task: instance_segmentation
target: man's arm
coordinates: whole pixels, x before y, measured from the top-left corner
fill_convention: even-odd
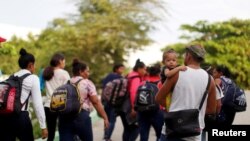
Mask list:
[[[206,110],[206,114],[215,114],[216,112],[216,105],[217,105],[216,101],[217,103],[216,98],[216,92],[214,79],[211,78],[211,80],[208,93],[207,105]],[[210,75],[209,77],[211,77]]]
[[[156,102],[165,107],[166,107],[166,96],[170,94],[171,90],[173,90],[174,87],[178,79],[179,75],[178,71],[177,73],[172,76],[174,77],[167,78],[167,79],[160,90],[158,92],[155,98]]]

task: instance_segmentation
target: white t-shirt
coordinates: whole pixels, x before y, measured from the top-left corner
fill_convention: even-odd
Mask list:
[[[45,81],[46,95],[45,101],[44,102],[44,106],[46,107],[50,107],[51,97],[55,89],[62,85],[67,83],[68,80],[70,80],[70,77],[68,72],[62,69],[55,69],[54,71],[54,75],[49,81]]]
[[[224,97],[222,90],[220,86],[216,85],[216,100],[218,100]]]

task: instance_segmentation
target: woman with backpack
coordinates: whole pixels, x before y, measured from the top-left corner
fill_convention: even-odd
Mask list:
[[[133,71],[131,72],[127,75],[128,83],[129,103],[130,103],[128,107],[126,109],[129,111],[118,113],[120,114],[124,129],[123,134],[123,141],[135,141],[138,136],[139,132],[139,129],[137,121],[137,113],[134,108],[134,104],[137,90],[143,80],[146,73],[146,65],[139,59],[137,59],[137,60],[134,67],[133,66]]]
[[[59,116],[59,131],[60,141],[74,141],[74,138],[76,134],[81,140],[88,141],[93,141],[93,136],[91,120],[90,116],[89,116],[91,108],[91,103],[104,120],[104,124],[105,128],[108,128],[109,124],[109,122],[106,114],[99,99],[98,100],[96,88],[92,81],[88,80],[89,74],[89,68],[86,64],[81,62],[77,59],[74,59],[72,64],[72,68],[73,76],[70,80],[71,83],[78,83],[77,87],[78,87],[82,104],[80,113],[71,117]]]
[[[21,49],[20,52],[20,56],[18,62],[20,68],[21,68],[18,72],[14,73],[14,77],[16,77],[23,78],[23,80],[21,84],[20,100],[21,102],[21,111],[20,113],[16,113],[9,115],[4,115],[2,112],[0,115],[0,135],[1,141],[15,141],[17,137],[20,141],[34,141],[33,129],[31,120],[29,116],[29,99],[31,98],[35,113],[39,123],[42,130],[42,139],[46,138],[48,134],[46,126],[45,112],[44,111],[41,94],[39,80],[38,76],[33,74],[35,71],[35,58],[32,54],[28,53],[25,49]],[[22,76],[26,76],[24,79]]]
[[[222,81],[224,80],[228,80],[231,81],[230,76],[231,76],[230,72],[228,68],[224,66],[218,66],[214,69],[213,74],[214,79],[215,77],[215,83],[220,86],[223,92],[224,96],[224,99],[227,95],[227,91],[225,87],[226,84]],[[218,125],[225,128],[226,127],[230,127],[232,124],[234,120],[236,112],[233,110],[222,104],[224,104],[225,104],[223,100],[222,99],[222,103],[221,111],[218,116],[217,121],[219,122]]]
[[[65,64],[65,59],[64,55],[60,53],[57,53],[53,55],[50,61],[50,66],[44,69],[43,74],[43,78],[45,81],[46,97],[44,105],[48,130],[48,137],[47,141],[53,141],[55,136],[56,126],[57,124],[58,114],[54,112],[51,112],[50,108],[51,98],[52,95],[55,89],[64,84],[66,84],[70,77],[68,72],[64,70]]]
[[[146,78],[146,82],[145,82],[141,85],[137,91],[137,97],[135,103],[135,107],[138,114],[138,119],[140,135],[140,141],[148,141],[149,133],[151,125],[154,128],[157,139],[155,140],[159,140],[161,136],[161,132],[164,121],[163,112],[160,108],[159,104],[156,104],[155,100],[155,96],[158,91],[157,85],[160,80],[160,75],[161,69],[160,64],[155,64],[154,66],[148,67],[147,72],[148,70],[148,75]],[[143,96],[149,94],[152,96]],[[142,97],[147,97],[146,99],[142,100],[144,98]]]
[[[114,107],[112,106],[108,100],[104,98],[104,94],[106,89],[106,86],[114,80],[123,78],[122,74],[125,69],[125,66],[122,64],[115,64],[113,67],[113,72],[109,73],[102,81],[102,89],[103,87],[102,94],[102,98],[101,96],[102,103],[104,107],[104,109],[108,117],[109,121],[109,128],[105,129],[104,132],[104,138],[103,136],[104,141],[111,141],[111,137],[114,129],[115,127],[116,120],[117,114]],[[109,93],[108,93],[108,94],[112,95]]]

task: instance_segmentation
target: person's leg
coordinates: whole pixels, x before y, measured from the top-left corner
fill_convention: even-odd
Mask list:
[[[18,137],[20,141],[34,141],[33,130],[32,124],[30,119],[29,117],[29,113],[26,111],[24,111],[19,114],[21,115],[18,115],[16,129],[17,127],[17,137]]]
[[[16,139],[16,125],[15,118],[11,117],[7,117],[4,116],[0,117],[0,140],[3,141],[15,141]]]
[[[109,126],[108,128],[104,130],[104,139],[106,140],[110,139],[115,126],[116,118],[116,114],[114,108],[110,107],[112,106],[108,104],[106,105],[105,106],[105,111],[108,117],[109,121]]]
[[[123,141],[129,141],[129,134],[130,136],[129,131],[129,126],[127,122],[125,113],[123,112],[121,112],[120,115],[124,130],[123,133],[122,137]]]
[[[207,139],[206,135],[207,133],[207,132],[203,130],[201,134],[201,141],[206,141]]]
[[[58,115],[57,114],[50,111],[50,108],[46,107],[44,108],[45,110],[46,120],[48,132],[48,137],[47,141],[54,141],[55,134],[57,122]]]
[[[131,124],[133,125],[129,125],[129,133],[130,137],[129,135],[129,141],[135,141],[137,138],[139,134],[139,128],[137,124]]]
[[[151,123],[150,121],[150,117],[153,115],[145,115],[142,113],[138,113],[138,119],[139,127],[140,137],[140,141],[148,141],[148,139],[150,128]]]
[[[76,133],[82,141],[93,141],[93,135],[91,119],[89,115],[89,112],[84,110],[82,110],[74,121],[74,129]]]
[[[159,141],[167,141],[166,136],[167,135],[161,134]]]
[[[155,140],[159,140],[161,136],[162,127],[164,123],[164,119],[163,112],[160,110],[155,113],[153,113],[151,119],[151,123],[155,131],[157,139]]]
[[[74,136],[75,136],[73,128],[74,122],[73,124],[74,118],[66,119],[68,118],[63,118],[63,116],[59,116],[59,125],[58,123],[59,131],[59,140],[62,141],[74,141]]]

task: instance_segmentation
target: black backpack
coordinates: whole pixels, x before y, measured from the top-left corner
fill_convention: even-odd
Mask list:
[[[146,81],[143,85],[139,86],[137,92],[135,101],[135,105],[134,107],[136,111],[143,112],[155,111],[159,109],[159,104],[156,103],[155,98],[156,95],[158,91],[157,85],[154,83]]]
[[[81,110],[81,106],[82,106],[80,94],[78,87],[79,82],[83,79],[81,79],[76,82],[77,83],[72,83],[69,81],[65,84],[57,88],[53,93],[51,98],[50,109],[53,112],[55,112],[61,115],[70,116],[74,116],[78,114]]]
[[[18,114],[20,113],[23,106],[26,103],[28,103],[29,98],[31,94],[30,93],[27,99],[26,99],[24,103],[21,103],[20,97],[21,99],[22,86],[23,80],[28,76],[32,74],[28,73],[20,77],[12,75],[6,80],[1,82],[0,83],[0,114],[3,115],[14,114]],[[26,109],[28,104],[26,104],[25,110]]]

